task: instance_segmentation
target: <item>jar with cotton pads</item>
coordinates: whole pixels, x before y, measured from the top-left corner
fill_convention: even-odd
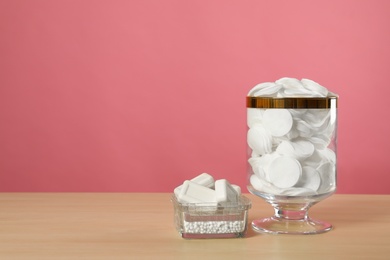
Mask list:
[[[274,207],[276,213],[271,217],[255,220],[251,223],[254,231],[276,234],[314,234],[326,232],[332,229],[332,225],[326,222],[312,219],[307,215],[310,207],[333,194],[336,190],[337,124],[337,110],[338,96],[319,84],[309,79],[299,79],[285,77],[273,82],[260,83],[250,90],[247,97],[247,146],[247,162],[248,190],[253,194],[259,196]]]

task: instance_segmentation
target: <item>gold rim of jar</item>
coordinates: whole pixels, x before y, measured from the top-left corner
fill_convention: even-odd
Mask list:
[[[246,100],[247,108],[280,108],[303,109],[322,109],[337,108],[338,102],[338,97],[334,96],[324,97],[308,97],[286,98],[260,97],[252,97],[248,96]]]

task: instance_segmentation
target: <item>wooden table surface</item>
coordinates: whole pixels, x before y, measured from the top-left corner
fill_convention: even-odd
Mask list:
[[[173,221],[173,209],[169,193],[0,193],[0,259],[138,259],[294,259],[390,259],[390,195],[342,195],[336,194],[314,206],[310,211],[312,217],[330,222],[335,226],[331,232],[315,235],[273,235],[256,233],[250,227],[246,238],[193,240],[183,239],[175,229]],[[273,211],[271,207],[258,197],[246,194],[252,201],[252,207],[249,211],[249,223],[254,219],[271,215]]]

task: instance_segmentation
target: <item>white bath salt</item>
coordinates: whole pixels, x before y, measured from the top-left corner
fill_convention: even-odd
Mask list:
[[[245,229],[245,221],[194,221],[192,222],[186,221],[183,222],[184,226],[184,232],[186,233],[199,234],[219,234],[236,233],[243,232]]]
[[[279,137],[284,135],[288,133],[291,129],[293,124],[293,120],[291,115],[287,109],[268,109],[264,112],[263,117],[263,124],[265,129],[273,136]]]
[[[247,141],[249,146],[253,151],[259,155],[264,155],[262,154],[270,153],[272,150],[272,137],[266,130],[263,126],[260,126],[256,125],[248,130],[247,137]]]
[[[298,182],[300,178],[302,173],[302,169],[300,164],[297,160],[290,157],[285,156],[281,156],[272,161],[269,167],[269,174],[268,176],[272,184],[280,188],[289,188],[294,186]]]

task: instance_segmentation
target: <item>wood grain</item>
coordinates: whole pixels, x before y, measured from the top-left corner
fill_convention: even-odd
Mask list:
[[[165,193],[0,193],[0,259],[154,259],[240,259],[310,259],[390,259],[390,195],[344,195],[336,194],[314,206],[310,211],[311,217],[331,222],[334,226],[333,230],[327,233],[316,235],[272,235],[256,233],[250,228],[245,238],[225,239],[190,240],[183,239],[174,228],[173,217],[173,208],[170,201],[171,194]],[[258,197],[246,194],[252,201],[253,205],[249,212],[249,221],[272,214],[272,208]]]

